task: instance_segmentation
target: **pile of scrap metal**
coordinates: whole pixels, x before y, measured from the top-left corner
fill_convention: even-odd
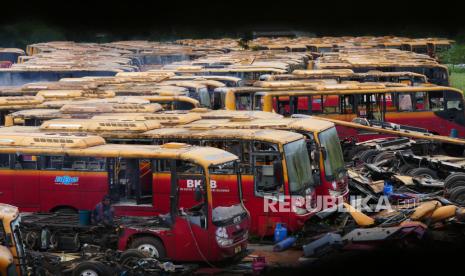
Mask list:
[[[399,151],[386,151],[376,152],[370,160],[366,160],[348,169],[348,173],[350,180],[350,188],[357,194],[362,194],[377,198],[382,194],[386,184],[393,186],[395,193],[406,193],[413,194],[417,197],[424,193],[428,194],[441,195],[453,202],[460,205],[465,205],[465,173],[459,170],[459,166],[460,160],[465,160],[465,158],[446,156],[438,156],[430,155],[421,157],[408,150],[403,150]],[[355,162],[375,150],[370,149],[361,152]],[[446,166],[450,168],[451,158],[455,163],[457,169],[445,170]],[[418,162],[413,161],[416,157]]]
[[[344,212],[333,213],[339,217],[340,224],[334,226],[332,231],[307,239],[303,249],[305,257],[322,257],[335,252],[354,250],[367,250],[378,249],[384,246],[389,247],[408,244],[413,246],[424,240],[439,240],[447,242],[464,242],[464,238],[462,226],[465,219],[465,209],[457,206],[440,197],[424,197],[413,200],[405,200],[395,205],[369,216],[360,211],[348,203],[344,203]]]

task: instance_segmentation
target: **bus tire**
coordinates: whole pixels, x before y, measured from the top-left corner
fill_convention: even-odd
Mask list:
[[[145,254],[140,251],[136,249],[129,249],[123,252],[122,252],[119,260],[119,264],[127,268],[133,268],[137,262],[138,260],[143,259],[148,257]]]
[[[59,207],[55,209],[51,212],[57,213],[66,214],[76,214],[78,213],[77,210],[71,207]]]
[[[456,173],[451,173],[444,181],[444,188],[447,190],[451,190],[456,187],[465,186],[465,173],[459,172],[454,172]]]
[[[414,169],[416,168],[412,165],[407,163],[399,167],[399,173],[406,175],[413,169]]]
[[[385,151],[378,153],[373,159],[373,163],[375,164],[385,160],[392,159],[395,157],[395,153],[391,151]]]
[[[85,261],[78,264],[73,271],[72,275],[75,276],[101,276],[112,275],[112,270],[102,263],[97,261]]]
[[[438,177],[436,172],[428,168],[421,167],[423,168],[415,168],[409,171],[408,174],[410,176],[417,176],[429,178],[433,179],[437,179]]]
[[[373,160],[376,155],[379,154],[379,151],[375,149],[371,149],[364,151],[359,155],[359,159],[363,162],[369,164],[373,163]]]
[[[150,257],[152,257],[158,259],[162,259],[166,258],[166,251],[164,246],[162,242],[158,239],[154,237],[147,236],[144,236],[140,237],[136,237],[131,243],[130,248],[136,249],[142,252],[145,256]]]
[[[449,200],[457,204],[461,205],[465,205],[465,186],[458,186],[460,187],[456,187],[449,191]]]

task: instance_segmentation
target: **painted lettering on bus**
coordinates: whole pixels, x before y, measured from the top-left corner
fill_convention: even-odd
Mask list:
[[[60,185],[78,185],[79,179],[79,177],[63,176],[56,176],[55,180],[55,184]]]

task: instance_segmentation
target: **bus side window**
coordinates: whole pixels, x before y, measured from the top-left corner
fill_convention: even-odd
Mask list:
[[[10,155],[8,154],[0,154],[0,169],[9,169],[10,167]]]
[[[418,111],[424,111],[429,110],[429,103],[427,99],[427,93],[425,92],[419,92],[415,93],[415,110]]]
[[[47,170],[62,170],[63,168],[64,157],[62,156],[45,156],[41,157],[41,168]]]
[[[37,156],[32,155],[28,155],[18,154],[16,155],[15,156],[15,162],[14,169],[21,170],[37,170]]]
[[[180,101],[181,102],[173,102],[172,104],[172,108],[175,110],[190,110],[194,108],[194,106],[193,104],[188,102],[184,102]]]
[[[62,169],[65,170],[88,171],[105,171],[106,169],[105,162],[105,158],[82,157],[69,156],[65,156],[64,158],[63,156],[63,162]]]
[[[410,94],[406,93],[398,93],[399,111],[413,111],[413,109],[412,98]]]
[[[311,114],[312,110],[312,104],[311,106],[312,99],[311,101],[311,96],[302,96],[298,97],[295,98],[298,98],[297,103],[297,112],[300,114]]]
[[[251,95],[247,93],[243,94],[237,94],[236,97],[236,110],[251,110],[252,104],[252,102]]]
[[[277,192],[284,193],[283,186],[283,172],[282,161],[275,145],[259,142],[258,141],[253,143],[253,151],[252,155],[253,169],[253,174],[255,177],[255,189],[256,193],[260,194]]]
[[[442,91],[432,91],[430,92],[429,93],[429,100],[430,106],[432,111],[437,111],[444,110],[444,96]]]
[[[252,169],[251,168],[249,153],[250,142],[238,141],[230,141],[224,143],[224,147],[223,149],[236,155],[240,157],[240,161],[239,165],[241,169],[244,174],[251,174]]]
[[[353,108],[354,96],[350,95],[343,95],[339,97],[340,105],[341,103],[340,109],[342,114],[353,114]]]
[[[386,93],[385,96],[386,108],[386,112],[396,112],[397,110],[396,105],[397,107],[397,101],[396,94]]]
[[[312,113],[323,113],[323,103],[324,101],[322,96],[312,96]]]
[[[254,97],[254,105],[253,110],[261,111],[263,108],[263,95],[257,94]]]
[[[463,99],[462,95],[456,92],[448,91],[447,91],[443,94],[445,95],[446,109],[449,110],[454,110],[456,111],[461,110],[463,109],[463,105],[462,100]]]
[[[340,112],[339,105],[339,96],[337,95],[326,95],[324,96],[323,97],[324,114],[338,113]]]

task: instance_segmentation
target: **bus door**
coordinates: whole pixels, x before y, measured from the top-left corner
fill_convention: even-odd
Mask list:
[[[109,183],[110,191],[112,198],[117,201],[117,206],[123,206],[128,210],[119,210],[123,212],[128,211],[136,207],[140,207],[132,211],[139,211],[148,212],[152,211],[152,204],[153,200],[152,185],[152,161],[148,159],[141,159],[113,158],[111,162],[108,162]],[[136,215],[132,213],[124,214],[120,212],[116,212],[121,215]]]
[[[13,163],[14,177],[11,177],[11,182],[14,189],[14,204],[21,208],[22,211],[36,211],[40,203],[40,192],[38,164],[38,156],[34,155],[20,154],[11,155]]]
[[[211,216],[208,211],[208,200],[206,190],[204,169],[200,166],[183,160],[166,160],[166,164],[169,169],[169,185],[170,189],[169,198],[169,206],[170,214],[176,214],[175,223],[173,226],[175,248],[180,249],[175,251],[176,258],[184,260],[193,260],[203,258],[201,257],[211,258],[212,251],[208,245],[212,244],[216,242],[214,233],[209,233],[208,229],[213,229],[213,227],[208,227],[208,221],[207,216]]]
[[[256,233],[261,236],[266,235],[271,235],[277,222],[288,223],[290,212],[282,209],[285,198],[285,193],[283,163],[280,152],[276,145],[258,141],[254,141],[251,146],[252,173],[254,176],[254,198],[247,197],[244,188],[244,197],[246,201],[246,208],[253,214],[260,214],[253,217],[252,228],[251,232]]]

